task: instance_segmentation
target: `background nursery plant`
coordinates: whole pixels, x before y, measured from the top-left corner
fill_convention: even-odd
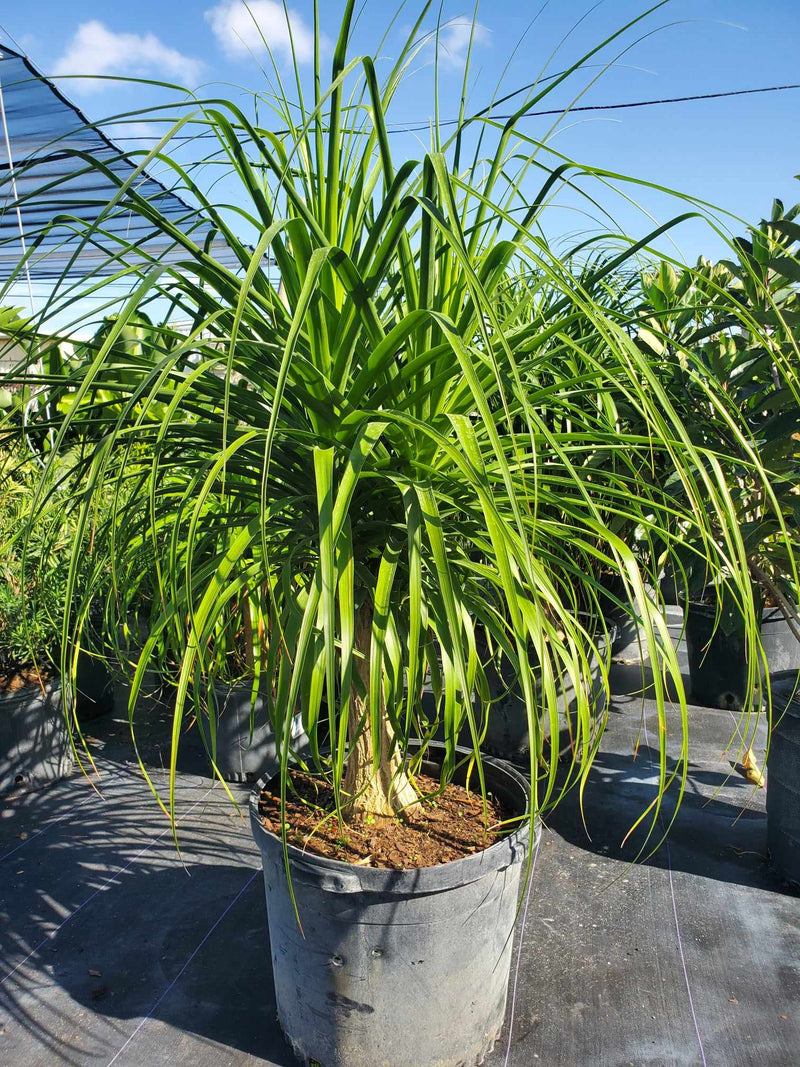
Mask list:
[[[706,568],[703,544],[677,524],[673,535],[682,543],[676,568],[664,576],[665,591],[689,602],[689,637],[702,614],[703,647],[719,627],[721,640],[734,639],[738,652],[723,652],[721,677],[705,684],[694,670],[697,693],[717,704],[715,686],[741,705],[747,686],[743,673],[756,671],[800,667],[800,619],[797,613],[797,544],[800,408],[796,331],[798,274],[796,208],[787,210],[776,200],[771,218],[732,243],[734,256],[715,265],[701,260],[696,269],[677,272],[665,263],[656,274],[645,274],[642,285],[648,317],[637,335],[640,346],[661,357],[665,386],[681,409],[695,443],[716,447],[723,463],[746,555],[758,612],[765,603],[763,647],[746,643],[740,608],[730,590],[721,596]],[[760,478],[761,467],[770,471],[769,483]],[[706,382],[716,383],[713,397],[706,392]],[[749,432],[743,438],[738,429],[743,423]],[[689,658],[699,666],[700,656]]]

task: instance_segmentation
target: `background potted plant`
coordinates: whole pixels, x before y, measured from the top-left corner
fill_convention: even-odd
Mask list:
[[[16,449],[0,451],[0,529],[4,535],[0,553],[0,787],[4,791],[19,783],[36,784],[63,776],[72,767],[70,736],[64,719],[65,711],[85,722],[111,708],[110,678],[95,655],[77,645],[67,671],[65,687],[62,672],[64,612],[68,600],[69,564],[74,547],[75,528],[66,523],[58,497],[51,498],[27,537],[29,513],[35,494],[37,468],[29,453]],[[64,691],[70,696],[64,707]]]
[[[675,525],[673,534],[682,544],[677,563],[662,580],[662,592],[687,604],[686,629],[693,694],[699,703],[741,708],[753,669],[774,672],[800,665],[800,617],[797,610],[798,482],[800,478],[800,398],[798,394],[796,325],[798,264],[794,254],[800,230],[794,220],[800,208],[787,210],[776,200],[771,218],[732,245],[738,257],[715,265],[701,260],[696,268],[677,272],[668,265],[642,279],[642,288],[649,314],[637,336],[640,346],[661,356],[668,390],[684,411],[686,424],[698,445],[722,442],[732,509],[740,528],[760,623],[760,635],[746,636],[740,603],[723,582],[711,582],[705,566],[705,546]],[[715,382],[715,395],[708,395],[705,384]],[[771,472],[767,483],[760,474],[762,468]]]
[[[216,773],[227,781],[254,782],[269,768],[277,766],[278,744],[269,710],[270,680],[268,676],[266,627],[258,590],[249,589],[245,586],[217,617],[213,633],[197,664],[189,691],[190,706],[194,720],[185,731],[183,743],[190,739],[186,736],[192,727]],[[301,715],[295,714],[291,728],[291,740],[300,750],[305,742]],[[173,674],[172,685],[179,686],[179,677]]]

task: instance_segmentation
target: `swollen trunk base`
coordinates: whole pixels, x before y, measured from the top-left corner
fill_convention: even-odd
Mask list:
[[[357,867],[289,848],[292,882],[303,931],[298,928],[285,876],[281,841],[265,828],[257,812],[261,782],[251,800],[251,825],[262,855],[276,996],[281,1025],[299,1060],[330,1067],[469,1067],[484,1061],[503,1025],[521,869],[529,838],[527,825],[480,853],[435,867],[399,871]],[[528,787],[523,777],[507,765],[487,757],[484,761],[487,788],[510,810],[522,815],[528,806]],[[438,745],[422,772],[437,775]]]

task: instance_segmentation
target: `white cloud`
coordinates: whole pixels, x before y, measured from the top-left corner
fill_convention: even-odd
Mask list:
[[[202,61],[186,56],[165,44],[153,34],[115,33],[98,20],[91,20],[80,25],[64,53],[55,64],[53,73],[57,75],[101,75],[163,78],[194,86],[202,75],[203,67]],[[96,92],[109,84],[87,78],[70,84],[83,93]]]
[[[438,38],[439,46],[439,59],[441,64],[460,69],[465,63],[471,36],[474,49],[477,45],[488,44],[490,39],[490,32],[488,28],[479,23],[475,22],[473,32],[473,20],[465,16],[456,16],[441,25]],[[435,33],[431,39],[435,42]]]
[[[292,43],[298,63],[310,62],[314,53],[314,33],[296,10],[288,8],[288,17],[281,0],[222,0],[216,6],[206,11],[205,16],[225,53],[233,58],[265,51],[265,43],[276,57],[292,61]]]

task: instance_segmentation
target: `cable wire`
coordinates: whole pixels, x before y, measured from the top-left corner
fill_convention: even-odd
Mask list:
[[[725,91],[609,104],[585,105],[527,112],[518,118],[548,117],[578,113],[631,109],[663,105],[777,92],[800,89],[800,82],[782,85]],[[429,128],[430,122],[420,122],[413,124],[387,124],[387,132],[392,134],[420,132]],[[128,141],[159,140],[162,135],[152,134],[146,134],[138,136],[123,136],[113,137],[113,141]],[[190,141],[217,136],[212,132],[204,132],[196,134],[176,136],[173,141]],[[487,119],[506,122],[514,118],[514,114],[492,114],[488,109],[484,114]],[[439,120],[438,126],[466,125],[475,120],[468,118],[466,120],[456,119]],[[290,130],[277,130],[275,135],[288,135]]]
[[[800,83],[793,84],[709,93],[612,104],[590,105],[534,111],[518,116],[522,118],[526,118],[585,112],[628,109],[712,99],[800,89]],[[416,132],[428,128],[428,124],[413,127],[409,126],[402,130],[396,129],[389,132]],[[488,113],[487,117],[499,121],[508,121],[515,117],[513,114],[492,115]],[[440,122],[440,125],[456,125],[460,120],[451,119]]]

